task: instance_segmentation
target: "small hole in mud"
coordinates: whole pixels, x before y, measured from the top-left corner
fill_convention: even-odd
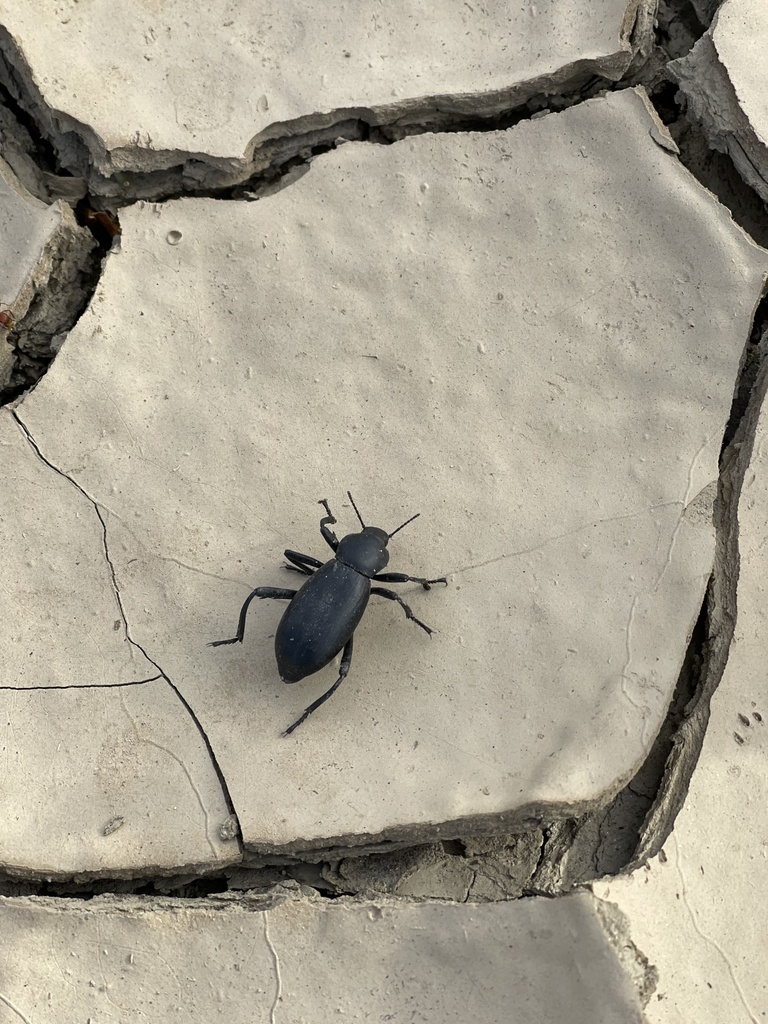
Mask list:
[[[459,840],[447,840],[442,842],[442,846],[445,853],[451,855],[464,857],[466,854],[466,849],[463,843]]]

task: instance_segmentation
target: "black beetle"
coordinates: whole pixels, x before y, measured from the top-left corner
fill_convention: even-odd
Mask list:
[[[418,582],[427,590],[435,583],[447,583],[446,577],[430,580],[399,573],[381,573],[389,560],[387,546],[389,539],[420,515],[413,516],[391,533],[375,527],[366,527],[351,495],[347,493],[363,528],[361,532],[349,534],[339,541],[328,525],[337,523],[326,499],[320,501],[328,514],[320,522],[321,534],[336,556],[324,564],[316,558],[287,549],[284,554],[290,564],[285,567],[310,577],[298,591],[271,587],[257,587],[246,599],[241,609],[236,637],[212,642],[207,646],[219,646],[243,641],[248,608],[254,598],[284,599],[291,602],[280,620],[275,636],[275,651],[278,669],[283,682],[294,683],[318,671],[326,665],[343,649],[339,677],[326,693],[309,706],[299,718],[282,734],[288,736],[334,693],[348,673],[351,662],[354,632],[364,614],[371,593],[399,603],[407,617],[431,635],[432,630],[415,616],[409,606],[392,590],[371,585],[372,580],[391,583]]]

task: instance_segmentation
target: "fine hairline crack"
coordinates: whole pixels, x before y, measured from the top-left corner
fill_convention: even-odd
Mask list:
[[[129,635],[127,620],[117,582],[114,566],[109,553],[106,522],[98,502],[74,479],[56,466],[44,456],[28,428],[16,411],[12,408],[11,415],[35,453],[42,462],[74,487],[93,507],[101,525],[103,550],[108,567],[112,588],[121,618],[125,637],[131,644],[141,650],[139,646]],[[151,659],[147,658],[151,663],[155,664]],[[159,666],[155,665],[160,672]]]
[[[217,777],[229,815],[238,819],[225,777],[206,732],[189,703],[170,678],[137,640],[131,636],[124,607],[117,580],[116,571],[109,552],[106,520],[99,504],[78,482],[46,458],[28,428],[15,409],[10,409],[11,415],[38,458],[47,466],[73,486],[93,507],[101,525],[103,549],[108,568],[113,591],[122,621],[125,639],[142,654],[148,663],[154,666],[158,674],[155,679],[162,678],[175,694],[194,724],[206,748],[209,758]],[[134,684],[112,684],[114,685],[138,685]]]

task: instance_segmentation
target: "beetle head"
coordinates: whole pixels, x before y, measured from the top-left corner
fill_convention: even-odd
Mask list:
[[[389,558],[387,548],[388,540],[420,515],[417,513],[390,534],[379,528],[366,526],[349,490],[348,496],[363,529],[360,533],[347,535],[340,541],[337,551],[337,558],[365,576],[372,577],[388,564]]]
[[[362,574],[370,577],[382,570],[388,564],[389,558],[387,547],[389,536],[384,530],[374,527],[365,527],[361,532],[347,535],[340,540],[337,552],[337,558]]]

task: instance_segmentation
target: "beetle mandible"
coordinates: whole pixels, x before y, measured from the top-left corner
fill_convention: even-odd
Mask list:
[[[352,657],[353,635],[364,613],[371,593],[398,602],[407,617],[431,636],[432,630],[414,615],[410,607],[392,590],[372,585],[372,581],[391,583],[418,582],[428,591],[436,583],[447,584],[447,578],[425,579],[401,573],[380,572],[389,562],[388,541],[418,516],[418,512],[390,534],[382,529],[365,525],[350,492],[346,492],[363,528],[360,532],[348,534],[339,541],[329,526],[337,523],[325,498],[319,501],[327,513],[320,521],[321,535],[334,552],[334,558],[324,564],[316,558],[288,549],[283,553],[290,564],[284,567],[310,577],[299,590],[257,586],[246,599],[241,609],[236,636],[209,643],[212,647],[243,642],[248,607],[254,598],[286,600],[290,602],[280,621],[275,636],[275,651],[278,670],[284,683],[294,683],[320,670],[343,650],[338,677],[330,689],[308,707],[304,712],[282,735],[288,736],[333,694],[349,672]]]

